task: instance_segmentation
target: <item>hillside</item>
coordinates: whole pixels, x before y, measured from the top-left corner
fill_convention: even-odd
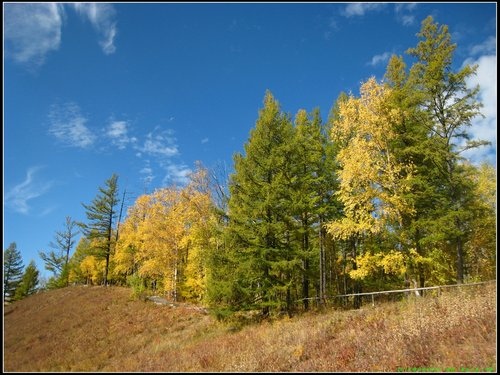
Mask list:
[[[496,370],[496,285],[489,285],[445,293],[439,298],[423,298],[365,308],[355,311],[329,311],[322,313],[312,313],[244,327],[238,330],[232,325],[218,323],[214,318],[188,305],[168,306],[130,299],[130,289],[115,287],[72,287],[41,293],[6,306],[4,310],[4,371],[150,371],[356,371],[395,371],[420,367],[445,370],[450,368],[463,369]]]

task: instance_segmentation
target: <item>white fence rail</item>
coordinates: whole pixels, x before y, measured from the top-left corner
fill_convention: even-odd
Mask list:
[[[420,295],[417,291],[433,290],[437,290],[439,295],[441,295],[442,289],[448,288],[459,287],[464,287],[481,285],[483,284],[496,283],[496,280],[488,280],[490,281],[457,284],[437,286],[417,288],[402,289],[385,291],[371,292],[356,293],[346,294],[331,296],[326,296],[323,298],[317,297],[307,298],[301,299],[296,302],[307,300],[314,300],[318,301],[322,299],[325,300],[332,300],[336,298],[346,298],[360,296],[372,296],[372,305],[374,305],[376,295],[387,295],[395,293],[404,293],[409,294],[414,293]]]

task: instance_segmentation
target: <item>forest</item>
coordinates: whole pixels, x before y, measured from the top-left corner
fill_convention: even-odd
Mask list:
[[[461,155],[465,150],[483,146],[488,142],[471,138],[468,130],[474,118],[482,115],[478,87],[468,88],[467,79],[476,73],[476,66],[467,65],[454,69],[453,58],[456,47],[447,26],[437,24],[430,15],[423,21],[416,46],[406,50],[408,66],[403,56],[392,55],[382,79],[370,78],[361,84],[358,95],[340,92],[325,121],[317,108],[309,112],[302,110],[293,115],[284,112],[278,100],[268,90],[243,152],[234,154],[232,173],[198,164],[185,186],[166,186],[138,197],[128,209],[124,204],[126,191],[120,191],[118,175],[114,174],[100,187],[93,201],[84,205],[87,222],[75,222],[68,215],[63,229],[56,232],[51,251],[40,251],[40,256],[53,276],[45,287],[58,288],[76,284],[101,285],[129,285],[136,296],[153,293],[174,301],[186,301],[210,307],[222,318],[239,311],[258,311],[264,316],[281,313],[292,315],[328,302],[334,295],[405,288],[406,285],[431,286],[496,279],[496,167],[488,164],[474,165]],[[4,253],[4,294],[19,299],[35,291],[37,272],[33,265],[23,275],[14,243]]]

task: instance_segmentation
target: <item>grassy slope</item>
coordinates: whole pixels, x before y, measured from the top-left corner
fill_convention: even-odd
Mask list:
[[[236,332],[209,316],[184,304],[176,308],[130,299],[130,289],[114,287],[71,287],[38,294],[4,307],[4,371],[205,371],[302,371],[396,371],[400,368],[424,367],[444,370],[448,368],[496,368],[496,286],[490,285],[459,293],[448,293],[438,298],[425,298],[364,308],[357,311],[330,311],[323,313],[310,313],[294,318],[248,326]]]

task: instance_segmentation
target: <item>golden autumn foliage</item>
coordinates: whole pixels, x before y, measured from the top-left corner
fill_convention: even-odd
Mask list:
[[[387,87],[377,83],[373,77],[362,85],[360,98],[351,97],[339,103],[339,115],[332,128],[332,139],[342,147],[338,153],[340,185],[338,196],[344,205],[345,217],[328,224],[329,231],[335,238],[346,239],[356,236],[379,233],[387,223],[401,223],[403,213],[411,213],[413,209],[401,196],[409,187],[404,183],[411,177],[413,165],[399,163],[392,155],[391,144],[397,136],[393,129],[402,116],[402,111],[392,105],[390,99],[391,90]]]
[[[88,284],[89,280],[91,284],[97,285],[101,283],[103,279],[103,272],[102,272],[104,264],[104,260],[98,260],[95,256],[91,255],[84,258],[80,264],[80,271],[84,276]]]
[[[113,259],[115,266],[114,273],[128,275],[135,274],[148,283],[153,283],[154,289],[174,300],[182,297],[193,300],[202,300],[205,291],[204,252],[208,248],[210,241],[210,226],[214,221],[211,215],[211,198],[206,184],[207,172],[202,168],[191,175],[190,183],[184,188],[171,187],[159,189],[148,195],[141,195],[129,210],[128,216],[121,227],[121,231]]]
[[[420,265],[428,264],[433,260],[420,256],[413,248],[409,252],[404,254],[399,251],[392,250],[387,253],[373,253],[368,252],[356,258],[357,265],[357,269],[353,269],[348,273],[351,278],[361,280],[371,276],[380,275],[381,271],[384,275],[402,277],[408,272],[410,267],[414,267]]]

